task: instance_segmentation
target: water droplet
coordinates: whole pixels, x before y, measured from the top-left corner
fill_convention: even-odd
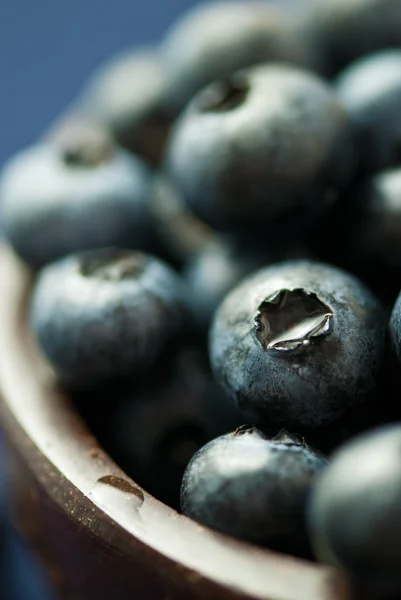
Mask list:
[[[103,508],[107,508],[108,512],[112,517],[114,514],[119,515],[130,516],[133,512],[137,513],[144,501],[144,496],[143,492],[139,487],[132,484],[124,479],[111,475],[106,475],[97,480],[92,491],[92,496]]]
[[[259,307],[258,312],[255,318],[256,336],[265,351],[289,351],[308,346],[314,338],[330,334],[333,326],[333,312],[331,308],[320,300],[316,294],[301,289],[289,290],[284,289],[276,292],[264,300]]]

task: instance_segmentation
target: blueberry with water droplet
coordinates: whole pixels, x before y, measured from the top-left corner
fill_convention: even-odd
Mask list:
[[[342,447],[332,456],[331,461],[313,491],[308,512],[310,533],[317,558],[323,562],[340,567],[348,573],[352,580],[368,592],[368,596],[398,598],[401,591],[401,460],[401,424],[394,424],[372,430],[354,439]]]
[[[71,387],[84,388],[97,387],[110,380],[131,379],[151,367],[163,352],[172,353],[183,334],[186,321],[186,295],[180,278],[163,262],[151,256],[138,252],[111,248],[85,252],[72,255],[43,269],[36,282],[31,303],[31,324],[41,347],[63,381]]]
[[[116,246],[149,250],[152,246],[152,228],[149,207],[149,198],[151,186],[151,172],[145,163],[116,146],[105,132],[92,124],[71,120],[50,135],[48,140],[34,145],[18,154],[7,163],[2,172],[0,182],[1,217],[6,237],[20,256],[33,267],[40,267],[73,252],[108,246]]]
[[[227,534],[274,549],[295,554],[308,554],[309,545],[307,537],[305,511],[310,492],[327,463],[325,457],[311,448],[303,441],[284,431],[271,440],[253,426],[242,426],[234,432],[224,435],[210,442],[196,453],[190,462],[184,474],[181,490],[181,506],[184,514],[202,523]]]
[[[310,261],[295,261],[277,264],[261,270],[252,275],[230,292],[217,311],[210,335],[211,364],[217,378],[240,408],[255,422],[266,427],[279,426],[303,433],[319,435],[329,426],[334,426],[335,433],[340,435],[341,423],[346,422],[348,427],[362,427],[368,407],[375,406],[385,365],[386,335],[386,316],[379,302],[365,286],[353,276],[333,267]],[[351,419],[351,415],[356,416],[356,423]]]
[[[237,232],[258,231],[258,236],[270,243],[273,248],[284,240],[292,239],[295,233],[308,227],[330,208],[338,192],[347,182],[354,169],[353,150],[346,114],[328,85],[319,77],[295,67],[278,65],[264,65],[239,72],[227,80],[216,82],[198,94],[178,120],[172,132],[166,154],[165,170],[187,204],[205,221],[218,228]]]

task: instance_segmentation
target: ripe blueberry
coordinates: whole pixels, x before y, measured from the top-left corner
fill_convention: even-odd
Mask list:
[[[329,207],[353,170],[353,152],[350,145],[348,123],[345,113],[327,84],[313,74],[289,66],[267,65],[242,71],[226,81],[216,82],[198,94],[178,121],[172,132],[166,155],[166,170],[186,202],[205,221],[222,228],[241,230],[248,228],[258,229],[272,242],[293,230],[299,229]]]
[[[166,265],[154,257],[137,252],[117,249],[100,249],[70,256],[45,268],[40,274],[34,290],[31,308],[31,322],[40,346],[63,380],[72,387],[93,387],[101,385],[104,381],[122,378],[133,378],[146,368],[150,367],[163,352],[171,353],[183,329],[185,296],[179,277]]]
[[[147,249],[150,243],[151,222],[149,206],[149,198],[151,183],[151,172],[143,162],[114,145],[108,137],[95,128],[74,125],[54,134],[53,140],[35,145],[23,151],[9,161],[4,168],[0,180],[1,218],[6,236],[18,254],[32,266],[39,267],[73,252],[107,246],[114,246]]]
[[[253,426],[241,426],[235,432],[224,435],[210,442],[195,454],[185,471],[181,489],[181,506],[184,514],[202,523],[227,534],[274,549],[297,554],[306,553],[308,546],[306,531],[305,510],[310,490],[326,464],[326,459],[297,438],[284,431],[271,440]]]
[[[401,593],[401,469],[401,426],[397,424],[375,429],[352,440],[334,454],[329,465],[318,482],[312,495],[308,513],[312,540],[317,557],[322,561],[344,568],[354,580],[372,593],[388,594]]]
[[[366,408],[377,399],[385,360],[386,338],[386,317],[382,308],[371,292],[356,278],[334,267],[310,261],[289,261],[263,269],[250,276],[229,293],[216,312],[210,335],[211,364],[217,378],[241,409],[256,422],[264,426],[278,426],[306,433],[325,431],[324,427],[334,423],[347,420],[354,410],[358,413],[357,424],[361,425]]]

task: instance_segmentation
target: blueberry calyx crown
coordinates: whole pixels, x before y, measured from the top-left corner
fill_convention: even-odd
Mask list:
[[[198,106],[201,112],[227,112],[236,108],[242,104],[245,100],[249,90],[249,86],[245,79],[237,76],[228,79],[215,82],[207,87],[200,95],[198,99]]]
[[[76,135],[75,130],[71,135],[66,137],[58,142],[61,158],[64,164],[71,167],[81,167],[86,168],[99,166],[112,160],[114,153],[114,146],[108,137],[99,133],[83,131],[81,135]]]
[[[292,434],[283,428],[277,435],[272,438],[272,441],[282,443],[289,445],[301,445],[306,446],[305,439],[295,434]]]
[[[249,424],[245,424],[240,426],[235,430],[234,435],[237,436],[241,436],[248,433],[251,434],[257,429],[255,425]]]
[[[309,345],[313,339],[330,334],[333,327],[333,312],[331,308],[320,300],[316,294],[299,288],[294,290],[282,289],[263,300],[259,307],[255,320],[256,337],[264,351],[288,352]]]
[[[145,265],[145,259],[144,254],[112,249],[103,252],[81,258],[80,273],[85,277],[94,277],[106,281],[119,281],[127,279],[133,279],[139,276],[143,272]]]

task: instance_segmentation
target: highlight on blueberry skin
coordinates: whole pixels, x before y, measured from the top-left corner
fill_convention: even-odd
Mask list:
[[[181,507],[184,514],[209,527],[241,539],[289,553],[306,555],[309,547],[306,530],[306,506],[310,492],[327,463],[326,458],[311,448],[302,440],[284,431],[271,440],[252,425],[243,425],[234,432],[224,435],[210,442],[196,453],[189,463],[183,478],[181,490]]]
[[[5,235],[17,253],[31,266],[40,267],[73,252],[108,246],[149,249],[152,229],[149,207],[151,172],[145,163],[116,146],[107,135],[97,134],[85,127],[67,127],[56,135],[52,141],[44,141],[30,147],[19,153],[6,164],[0,176],[1,217]]]
[[[361,58],[347,67],[339,76],[335,82],[336,93],[346,109],[351,123],[356,132],[362,169],[369,172],[390,168],[399,164],[401,155],[401,126],[398,118],[401,108],[401,50],[396,49],[383,51]]]
[[[186,311],[186,294],[179,277],[163,262],[149,255],[126,250],[108,248],[76,254],[48,266],[40,272],[33,292],[30,315],[32,327],[41,348],[64,383],[71,387],[88,388],[99,386],[105,381],[124,379],[133,379],[152,366],[163,352],[171,353],[184,331]]]
[[[324,427],[347,420],[349,415],[357,408],[361,424],[366,408],[376,405],[385,363],[386,339],[386,316],[378,300],[357,278],[335,267],[311,261],[288,261],[262,269],[247,278],[229,293],[216,311],[209,339],[211,364],[217,379],[243,412],[257,424],[265,426],[285,427],[301,433],[317,432]]]
[[[317,483],[312,495],[308,511],[309,528],[316,556],[320,561],[343,568],[353,580],[370,593],[386,594],[401,594],[401,465],[401,428],[400,423],[374,429],[353,439],[332,455],[329,465]]]
[[[318,55],[310,43],[310,39],[299,26],[299,20],[294,18],[293,7],[289,7],[287,13],[282,7],[264,2],[253,1],[248,3],[235,1],[202,4],[189,11],[170,28],[163,43],[162,50],[170,84],[171,113],[179,113],[199,90],[214,81],[231,75],[241,69],[267,62],[284,62],[313,68],[319,64]]]
[[[332,206],[340,189],[349,181],[354,169],[354,154],[348,121],[345,112],[328,84],[315,75],[292,66],[271,64],[240,71],[228,79],[215,82],[198,94],[177,121],[172,131],[166,153],[165,171],[193,211],[208,223],[220,229],[240,231],[253,230],[270,239],[272,245],[293,231],[304,228]]]

